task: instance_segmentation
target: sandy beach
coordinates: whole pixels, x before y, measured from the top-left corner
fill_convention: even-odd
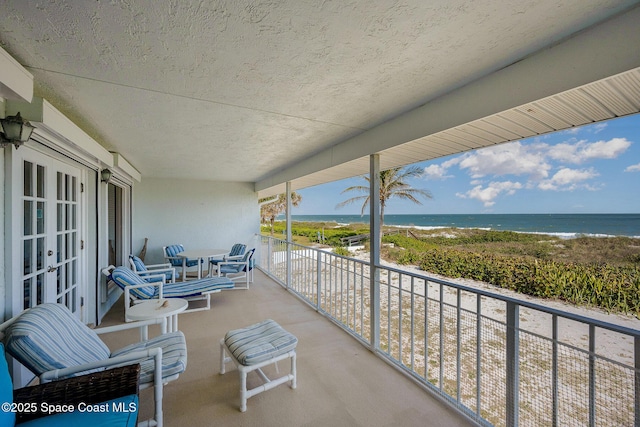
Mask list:
[[[413,265],[401,265],[382,260],[380,264],[395,269],[404,270],[412,274],[430,277],[516,299],[586,317],[636,330],[640,333],[640,319],[631,315],[608,313],[596,307],[583,307],[570,304],[563,301],[537,298],[494,286],[488,283],[462,278],[450,278],[427,272]],[[624,353],[628,362],[633,360],[633,342],[625,339],[621,340],[618,334],[602,330],[602,334],[597,337],[597,348],[602,347],[603,355],[617,359]],[[548,337],[549,328],[547,316],[536,310],[524,308],[520,311],[520,325],[521,329]],[[562,337],[575,346],[582,347],[589,332],[576,327],[563,331]],[[504,310],[504,304],[499,301],[488,299],[483,304],[483,314],[492,317],[501,318]],[[355,248],[352,253],[356,259],[369,262],[369,253]],[[463,293],[463,306],[472,309],[475,305],[475,298]],[[435,289],[432,295],[437,296],[438,289]]]
[[[588,423],[589,403],[589,325],[576,321],[558,317],[558,359],[555,363],[552,354],[552,314],[522,306],[519,312],[519,336],[520,404],[521,418],[537,425],[545,424],[550,421],[552,366],[557,363],[559,399],[561,403],[560,418],[562,425],[583,425]],[[613,425],[627,425],[627,415],[633,412],[634,387],[633,389],[634,341],[631,336],[596,327],[593,349],[596,384],[596,410],[599,419],[607,419]],[[640,334],[640,320],[631,315],[609,314],[598,308],[580,307],[563,302],[532,297],[469,279],[449,278],[427,273],[415,266],[398,264],[382,261],[381,266],[405,271],[413,275],[424,276],[503,296],[635,330]],[[483,344],[483,389],[495,389],[499,397],[503,392],[505,365],[504,350],[504,324],[506,320],[506,303],[498,298],[482,297],[481,317],[489,320],[482,333],[500,338],[488,339],[494,346]],[[427,361],[421,354],[415,356],[415,371],[425,368],[416,368],[425,364],[437,371],[441,363],[444,368],[443,383],[456,384],[455,347],[455,308],[457,301],[457,292],[454,287],[444,287],[443,301],[451,307],[445,330],[446,349],[444,359],[439,361],[437,354],[432,354]],[[460,292],[463,322],[459,326],[465,339],[462,348],[475,346],[475,320],[477,312],[477,297],[471,292]],[[498,425],[503,418],[504,402],[485,394],[483,398],[483,407],[487,418]],[[428,293],[429,300],[436,302],[432,311],[437,312],[440,285],[429,281],[413,281],[413,292],[417,295]],[[381,280],[381,288],[390,283],[392,288],[401,287],[408,294],[411,289],[411,277],[383,270]],[[471,349],[462,358],[464,376],[475,375],[475,350]],[[474,381],[463,380],[462,399],[472,407],[475,401]],[[381,309],[383,313],[391,306],[391,312],[397,312],[398,296],[387,297],[382,290]],[[367,262],[370,254],[361,250],[353,250],[353,257]],[[403,334],[402,341],[406,353],[411,344]],[[385,320],[381,318],[381,328],[386,335]],[[438,343],[430,340],[428,345],[437,347]],[[429,316],[429,323],[439,321]],[[438,383],[437,375],[429,380]]]

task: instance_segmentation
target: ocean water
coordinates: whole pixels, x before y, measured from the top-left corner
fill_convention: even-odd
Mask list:
[[[556,235],[565,238],[571,238],[582,235],[602,237],[611,236],[624,236],[640,238],[640,214],[473,214],[432,215],[422,214],[408,214],[400,215],[386,214],[385,219],[385,225],[402,226],[429,229],[453,227],[460,228],[476,228]],[[292,215],[292,221],[329,222],[336,222],[341,224],[360,223],[368,223],[369,219],[368,215]]]

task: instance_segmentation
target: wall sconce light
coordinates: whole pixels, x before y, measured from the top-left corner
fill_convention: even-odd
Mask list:
[[[108,169],[103,169],[101,172],[101,182],[108,183],[109,183],[110,180],[112,176],[112,172]]]
[[[16,148],[28,141],[35,127],[33,126],[27,121],[21,117],[20,112],[18,112],[16,116],[10,116],[0,119],[2,130],[0,134],[0,145],[3,147],[12,143]]]

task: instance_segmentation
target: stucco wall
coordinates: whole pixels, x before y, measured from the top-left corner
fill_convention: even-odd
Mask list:
[[[258,243],[255,234],[259,232],[259,208],[256,194],[251,183],[239,183],[143,178],[142,182],[135,184],[133,192],[133,234],[132,253],[137,255],[143,246],[145,237],[149,238],[145,261],[150,264],[163,262],[162,246],[180,243],[188,249],[219,248],[230,248],[235,242],[242,242],[253,248]]]

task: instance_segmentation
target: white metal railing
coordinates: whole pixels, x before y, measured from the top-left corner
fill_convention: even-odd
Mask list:
[[[369,303],[372,289],[369,263],[273,238],[261,236],[259,268],[310,304],[367,346],[380,342],[378,348],[372,348],[422,385],[435,393],[480,424],[503,426],[640,426],[640,331],[608,323],[497,294],[402,270],[379,265],[379,319],[374,319],[380,332],[379,340],[373,340]]]

